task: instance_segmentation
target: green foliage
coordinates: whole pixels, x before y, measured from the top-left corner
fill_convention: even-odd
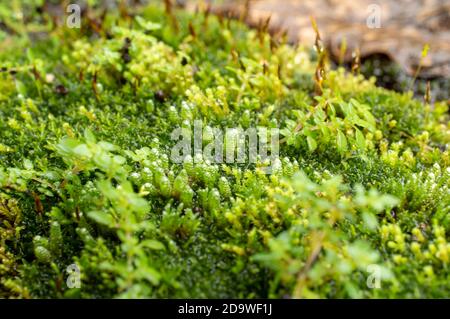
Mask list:
[[[0,297],[13,298],[128,298],[161,297],[337,298],[448,297],[450,277],[449,115],[447,103],[424,104],[410,96],[376,87],[373,81],[349,74],[342,69],[328,71],[321,85],[321,96],[315,96],[314,84],[315,60],[305,48],[290,46],[281,38],[249,29],[239,22],[175,10],[177,25],[160,5],[134,8],[133,15],[109,11],[98,29],[85,22],[80,30],[52,25],[52,19],[39,19],[32,14],[25,24],[12,11],[35,9],[33,0],[12,6],[0,4],[0,16],[15,32],[0,32],[0,219]],[[280,155],[270,176],[262,171],[264,164],[213,164],[193,154],[180,165],[169,160],[174,143],[169,136],[175,128],[191,129],[194,120],[202,121],[204,143],[213,140],[214,128],[251,127],[281,128]],[[67,287],[67,267],[74,264],[80,269],[81,288]],[[381,289],[370,289],[366,282],[373,263],[381,269]],[[38,29],[46,35],[37,40],[24,34]],[[89,13],[101,20],[102,10],[94,5]]]

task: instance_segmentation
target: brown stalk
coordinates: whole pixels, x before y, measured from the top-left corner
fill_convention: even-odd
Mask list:
[[[351,70],[353,74],[359,74],[361,65],[360,54],[360,49],[358,48],[356,48],[352,55],[352,65]]]
[[[250,0],[246,0],[244,6],[243,11],[242,9],[240,17],[239,19],[241,22],[245,22],[248,18],[250,9]]]
[[[177,32],[179,31],[179,25],[175,15],[174,16],[173,9],[173,5],[171,0],[164,0],[165,8],[166,15],[170,18],[171,22],[172,25],[176,33]]]
[[[431,102],[431,85],[430,81],[427,81],[426,90],[424,97],[425,104],[428,104],[428,106]]]
[[[212,4],[208,3],[204,11],[204,16],[203,27],[206,28],[207,28],[208,24],[209,17],[211,12],[211,5]]]
[[[41,201],[38,195],[34,192],[31,193],[34,199],[36,212],[41,216],[43,215],[44,211],[44,209]]]
[[[195,39],[197,38],[197,35],[194,27],[192,23],[192,21],[190,21],[188,25],[189,31],[191,36]]]
[[[92,83],[91,83],[94,94],[97,101],[98,101],[98,97],[97,84],[97,71],[96,71],[93,76]]]
[[[314,246],[303,268],[299,273],[297,277],[297,283],[294,289],[293,296],[294,298],[299,299],[302,297],[302,291],[307,279],[307,275],[310,270],[317,260],[319,256],[323,246],[323,240],[325,235],[322,231],[315,235],[317,236],[317,242],[314,243]]]

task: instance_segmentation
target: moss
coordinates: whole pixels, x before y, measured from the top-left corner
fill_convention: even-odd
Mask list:
[[[320,63],[324,79],[318,92],[314,78],[317,62],[308,48],[293,47],[258,30],[251,30],[238,22],[175,11],[177,26],[160,5],[134,8],[133,17],[113,11],[107,13],[99,30],[84,21],[81,29],[51,26],[51,19],[40,19],[29,11],[33,4],[24,1],[23,7],[31,22],[16,21],[9,5],[0,14],[17,32],[3,35],[0,53],[0,223],[0,296],[12,298],[204,297],[269,298],[295,297],[364,298],[448,297],[449,290],[449,142],[450,138],[448,105],[442,101],[430,105],[414,98],[410,92],[400,93],[377,87],[374,80],[349,74],[343,69],[332,70]],[[251,127],[280,128],[279,158],[271,175],[263,173],[264,163],[213,163],[190,156],[181,164],[171,161],[172,131],[178,127],[191,128],[196,119],[203,124],[205,141],[213,140],[214,128]],[[67,267],[73,264],[80,270],[80,288],[69,288]],[[370,289],[367,282],[374,264],[380,272],[381,289]],[[38,39],[28,36],[39,28],[46,35]],[[94,6],[91,13],[100,19],[102,11]]]

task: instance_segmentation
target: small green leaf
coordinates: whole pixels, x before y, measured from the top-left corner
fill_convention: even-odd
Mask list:
[[[101,211],[92,211],[88,213],[88,217],[92,219],[98,223],[109,227],[113,226],[115,222],[113,217],[109,214]]]
[[[308,146],[310,151],[313,152],[317,147],[317,143],[315,139],[310,136],[307,136],[307,140]]]
[[[136,16],[135,20],[141,27],[147,31],[151,31],[161,29],[161,24],[155,23],[150,21],[146,21],[145,19],[140,16]]]
[[[154,268],[150,267],[146,266],[148,267],[141,268],[139,271],[139,277],[140,277],[147,280],[148,281],[152,284],[157,285],[159,284],[161,278],[161,274],[156,270]]]
[[[341,132],[343,131],[338,130],[337,135],[337,148],[338,150],[341,154],[346,152],[348,149],[347,139],[343,133]]]
[[[356,132],[355,136],[356,140],[356,144],[359,149],[364,150],[366,146],[365,139],[363,134],[359,129],[355,128]]]
[[[74,148],[75,148],[81,144],[78,140],[70,138],[63,138],[56,146],[56,148],[59,154],[64,155],[66,155],[72,153]]]
[[[164,250],[165,248],[165,246],[159,241],[151,239],[147,240],[145,240],[140,243],[141,246],[147,248],[154,250]]]
[[[27,91],[26,87],[21,81],[17,80],[16,81],[16,88],[19,94],[23,95],[21,96],[25,96],[27,95]]]
[[[80,145],[79,145],[73,149],[73,152],[77,155],[81,157],[85,157],[88,158],[92,156],[92,154],[90,150],[89,149],[86,144],[82,144]]]
[[[87,129],[85,129],[84,134],[84,136],[87,142],[90,143],[96,143],[96,139],[94,135],[91,130]]]

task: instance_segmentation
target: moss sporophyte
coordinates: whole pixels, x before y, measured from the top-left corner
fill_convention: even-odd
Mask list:
[[[0,4],[0,19],[7,27],[0,29],[0,298],[140,298],[144,297],[173,298],[447,298],[450,292],[449,245],[450,120],[447,102],[433,101],[428,91],[425,103],[408,92],[399,93],[376,87],[374,78],[366,79],[359,72],[359,61],[355,53],[354,72],[331,68],[318,34],[316,49],[288,45],[282,36],[268,34],[265,20],[258,29],[250,29],[241,22],[203,12],[191,14],[178,9],[170,2],[105,11],[95,0],[80,17],[80,28],[66,26],[45,9],[37,16],[35,0]]]

